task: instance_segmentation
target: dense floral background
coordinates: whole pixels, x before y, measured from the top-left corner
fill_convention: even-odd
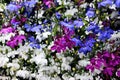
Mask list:
[[[120,78],[120,0],[1,0],[0,7],[0,74],[1,78],[5,77],[11,80],[119,80]]]

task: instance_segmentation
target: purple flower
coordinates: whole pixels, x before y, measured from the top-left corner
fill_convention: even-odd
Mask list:
[[[16,25],[20,24],[20,21],[15,18],[17,17],[13,17],[10,22],[11,22],[12,25]]]
[[[116,76],[120,77],[120,70],[118,70],[117,69]]]
[[[75,44],[70,38],[70,36],[69,38],[66,34],[66,36],[64,36],[55,40],[54,44],[51,48],[51,50],[54,50],[58,52],[59,54],[61,51],[65,51],[67,48],[67,46],[70,50]]]
[[[47,7],[48,5],[48,8],[52,7],[50,6],[53,5],[53,0],[43,0],[43,2]]]
[[[107,51],[102,51],[101,53],[99,52],[96,57],[94,57],[90,60],[90,64],[86,66],[86,69],[94,71],[94,69],[102,70],[100,71],[105,75],[109,76],[113,76],[114,73],[116,73],[117,77],[119,75],[120,77],[120,70],[116,72],[117,66],[119,66],[120,64],[120,58],[118,54],[119,53],[110,53]]]
[[[72,32],[71,30],[67,29],[66,27],[62,29],[64,30],[64,35],[63,36],[57,36],[54,42],[54,45],[51,47],[51,50],[54,50],[57,51],[59,54],[61,51],[65,51],[68,48],[70,49],[75,46],[75,42],[71,39],[71,37],[73,34],[71,34]],[[70,32],[71,32],[71,33]]]
[[[11,27],[6,27],[8,28],[4,28],[0,30],[0,34],[4,34],[14,32],[16,30]]]
[[[19,45],[17,44],[24,42],[22,41],[26,39],[27,38],[23,35],[17,35],[13,37],[8,41],[7,42],[6,44],[12,48],[16,47],[17,46]]]
[[[108,67],[104,69],[103,72],[104,74],[112,76],[113,74],[114,68],[112,67]]]

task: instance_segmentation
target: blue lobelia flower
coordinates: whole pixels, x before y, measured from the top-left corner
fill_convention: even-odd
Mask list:
[[[60,19],[61,18],[61,14],[58,12],[55,13],[57,19]]]
[[[93,47],[95,42],[97,42],[92,38],[90,39],[87,41],[86,40],[85,46]]]
[[[30,8],[34,7],[37,1],[33,0],[29,0],[31,1],[25,1],[24,4],[26,7],[30,7]]]
[[[28,38],[28,41],[33,42],[37,43],[36,42],[36,41],[34,37],[35,36],[32,36]]]
[[[13,12],[17,12],[19,9],[16,5],[12,4],[9,4],[6,8],[8,11],[12,13]]]
[[[30,32],[32,27],[31,26],[30,24],[25,24],[24,27],[28,33],[29,32]]]
[[[84,52],[82,53],[87,54],[88,51],[89,53],[92,49],[92,46],[93,48],[95,41],[96,43],[95,39],[91,38],[89,40],[85,39],[88,40],[83,44],[85,45],[81,46],[81,49],[80,47],[79,52]]]
[[[98,25],[93,22],[89,23],[91,24],[85,29],[88,31],[92,31],[94,33],[98,33],[100,30],[98,26]]]
[[[36,43],[30,43],[30,45],[31,47],[40,49],[40,45]]]
[[[60,23],[61,25],[66,27],[72,30],[74,30],[74,26],[75,25],[71,24],[61,21]]]
[[[32,36],[28,38],[28,40],[30,43],[30,45],[31,47],[40,49],[40,46],[37,41],[34,37],[35,36]]]
[[[35,24],[31,26],[32,25],[26,24],[25,23],[24,28],[25,28],[27,32],[36,32],[37,33],[38,31],[39,33],[42,27],[41,25],[37,25]]]
[[[73,40],[75,42],[75,46],[79,46],[83,43],[78,39],[76,38],[72,38],[72,42]]]
[[[98,39],[101,39],[99,40],[104,41],[110,38],[113,33],[113,29],[112,31],[109,27],[106,27],[105,29],[101,31],[99,36]]]
[[[113,0],[104,0],[98,4],[100,8],[102,5],[104,7],[108,5],[112,5],[113,4]]]
[[[86,16],[88,16],[88,18],[91,18],[95,16],[95,12],[93,8],[89,8],[86,13]]]
[[[81,47],[79,50],[80,54],[82,51],[84,54],[88,54],[86,53],[92,50],[92,48],[88,46],[83,46],[85,47]]]
[[[78,28],[79,28],[83,26],[84,24],[82,20],[76,20],[72,23]]]
[[[115,0],[115,4],[117,8],[120,8],[120,0]]]
[[[40,32],[40,29],[43,27],[40,25],[34,25],[31,29],[32,32],[37,32],[35,33]]]

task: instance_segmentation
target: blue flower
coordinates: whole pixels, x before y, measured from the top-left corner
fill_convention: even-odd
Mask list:
[[[34,7],[37,1],[33,0],[28,1],[24,2],[25,6],[32,7],[30,8]]]
[[[113,33],[113,29],[112,31],[111,29],[107,27],[108,28],[106,28],[102,31],[101,31],[99,36],[98,39],[101,39],[99,40],[104,41],[110,38]]]
[[[95,12],[93,8],[89,8],[86,14],[86,17],[87,15],[90,19],[91,18],[95,16]]]
[[[75,20],[73,24],[78,28],[82,27],[84,24],[82,20]]]
[[[34,25],[32,29],[31,27],[31,31],[34,32],[40,32],[40,29],[43,27],[40,25]]]
[[[120,8],[120,0],[115,0],[115,4],[117,8]]]
[[[75,46],[79,46],[83,43],[78,39],[76,38],[72,38],[72,42],[73,40],[75,42]]]
[[[35,42],[36,44],[36,41],[34,37],[35,36],[32,36],[27,39],[31,42]]]
[[[32,25],[26,24],[25,23],[24,27],[28,33],[29,32],[30,32],[32,27],[30,26]]]
[[[30,43],[30,45],[31,47],[40,49],[40,44],[39,46],[38,41],[33,37],[35,36],[32,36],[28,38],[28,40]]]
[[[83,52],[84,54],[88,54],[86,53],[89,52],[92,50],[92,46],[93,48],[95,41],[96,43],[95,39],[91,38],[87,40],[86,38],[86,42],[82,45],[84,46],[81,46],[80,50],[79,48],[79,52]]]
[[[94,33],[98,33],[100,30],[97,24],[96,24],[92,22],[90,24],[86,29],[88,31],[93,31]]]
[[[36,43],[31,43],[30,45],[31,47],[40,49],[40,45]]]
[[[88,46],[83,46],[85,47],[81,47],[79,50],[80,54],[82,51],[84,54],[88,54],[86,53],[92,50],[92,48]]]
[[[19,10],[17,6],[13,4],[10,4],[5,8],[12,13],[13,12],[17,12]]]
[[[55,13],[57,19],[60,19],[61,18],[61,14],[58,12]]]
[[[26,24],[25,23],[24,28],[25,28],[27,32],[40,32],[40,31],[42,27],[41,25],[37,25],[35,24],[31,26],[32,25]]]
[[[92,38],[90,39],[87,41],[86,40],[85,46],[93,47],[95,42],[97,42]]]
[[[61,25],[66,27],[72,30],[74,30],[74,26],[75,25],[71,24],[61,21],[60,23]]]
[[[108,5],[112,5],[113,4],[113,0],[105,0],[101,2],[100,2],[99,6],[103,6],[104,7]]]

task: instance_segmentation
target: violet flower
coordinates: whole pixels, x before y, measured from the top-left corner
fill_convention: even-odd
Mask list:
[[[120,70],[118,70],[117,69],[116,76],[120,77]]]
[[[43,2],[47,7],[48,5],[48,8],[52,7],[50,6],[53,5],[53,0],[43,0]]]
[[[93,69],[97,69],[102,71],[104,75],[113,76],[114,72],[115,74],[116,72],[117,76],[120,75],[120,74],[119,70],[117,73],[116,70],[117,68],[116,67],[120,65],[120,58],[118,54],[114,53],[110,53],[107,51],[103,51],[102,53],[98,53],[96,57],[95,57],[90,60],[91,64],[87,65],[86,68],[87,69],[93,71],[95,70]]]
[[[67,35],[65,36],[64,36],[60,38],[55,40],[54,44],[51,48],[51,50],[54,50],[58,52],[59,54],[62,50],[64,52],[67,48],[67,46],[70,50],[75,44]]]
[[[75,42],[71,39],[72,34],[73,35],[71,30],[66,28],[63,28],[64,32],[64,35],[59,37],[57,36],[54,42],[54,44],[51,48],[51,50],[54,50],[58,52],[59,54],[61,51],[65,51],[68,47],[70,49],[75,46]],[[71,32],[71,33],[70,34],[70,32]]]
[[[0,34],[4,34],[14,32],[16,30],[11,27],[6,27],[8,28],[4,28],[0,30]]]
[[[19,45],[17,44],[24,42],[22,41],[26,39],[27,38],[23,35],[17,35],[13,37],[8,41],[7,42],[6,44],[12,48],[16,47],[17,46]]]

